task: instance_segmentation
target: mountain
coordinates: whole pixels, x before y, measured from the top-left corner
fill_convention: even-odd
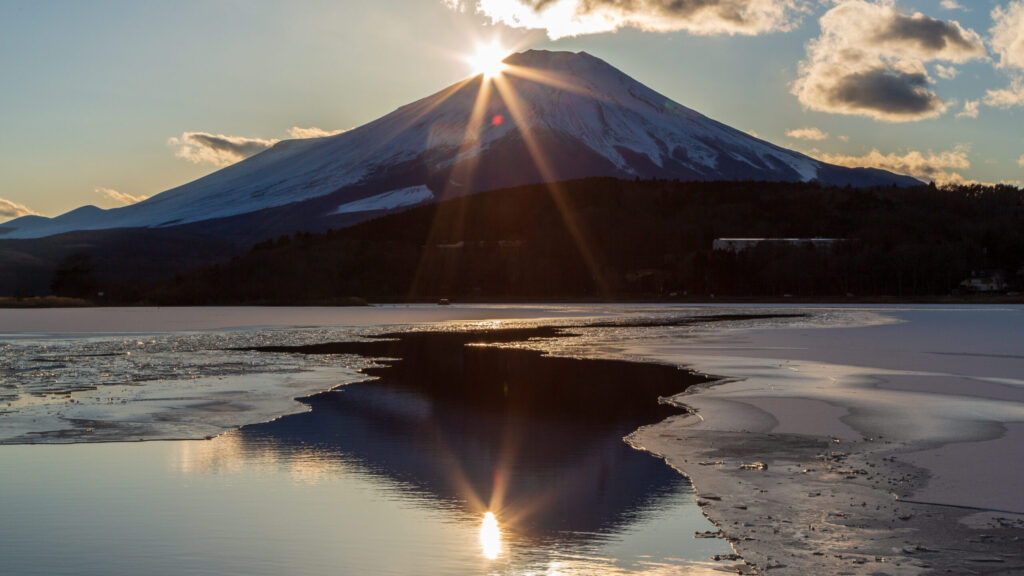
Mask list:
[[[830,165],[759,139],[704,116],[653,91],[602,60],[588,54],[532,50],[508,56],[506,73],[493,81],[477,75],[358,128],[331,137],[283,141],[261,153],[202,178],[130,206],[106,210],[88,206],[54,218],[24,217],[0,225],[0,239],[43,237],[76,230],[189,227],[225,237],[253,240],[285,232],[347,226],[374,216],[422,203],[493,189],[538,182],[600,176],[680,179],[686,181],[732,180],[811,181],[839,185],[919,185],[918,180],[873,169],[852,169]]]

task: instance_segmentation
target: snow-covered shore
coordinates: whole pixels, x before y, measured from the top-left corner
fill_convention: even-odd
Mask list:
[[[866,325],[822,328],[823,324],[748,330],[721,330],[683,337],[629,343],[622,352],[642,358],[685,365],[698,372],[722,377],[719,381],[690,390],[671,399],[694,412],[640,429],[628,440],[660,456],[692,479],[705,512],[753,568],[775,574],[843,573],[856,574],[914,574],[951,569],[954,573],[1006,573],[1024,569],[1024,469],[1019,465],[1024,454],[1024,307],[897,307],[864,311]]]

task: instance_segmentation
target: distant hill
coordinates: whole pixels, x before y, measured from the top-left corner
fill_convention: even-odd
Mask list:
[[[479,194],[412,209],[325,234],[302,233],[260,243],[243,256],[155,285],[126,283],[112,292],[118,298],[164,304],[301,304],[357,296],[373,301],[435,300],[516,300],[574,298],[666,298],[683,294],[733,296],[908,296],[948,294],[974,269],[1001,269],[1013,284],[1024,261],[1024,192],[1013,187],[938,189],[933,187],[853,189],[803,183],[631,181],[606,178],[571,181],[552,186],[531,185]],[[766,244],[738,253],[712,250],[714,239],[724,237],[810,238],[821,237],[845,239],[829,248]]]

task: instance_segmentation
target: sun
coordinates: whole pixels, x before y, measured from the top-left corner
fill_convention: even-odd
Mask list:
[[[482,74],[485,79],[490,79],[500,75],[507,67],[503,61],[508,55],[509,51],[495,42],[488,45],[479,45],[475,54],[467,57],[467,61],[472,67],[474,74]]]

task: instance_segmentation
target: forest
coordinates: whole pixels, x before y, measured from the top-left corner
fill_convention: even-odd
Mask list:
[[[260,242],[243,255],[160,282],[137,282],[129,278],[99,279],[58,270],[53,292],[76,296],[76,281],[102,288],[106,301],[168,305],[257,304],[279,305],[422,301],[506,301],[584,299],[607,300],[694,298],[865,298],[909,299],[966,292],[961,283],[972,274],[996,274],[1005,280],[1006,291],[1020,290],[1024,268],[1024,191],[1011,186],[836,188],[811,183],[628,181],[607,178],[534,185],[477,194],[412,209],[323,234],[298,233]],[[712,249],[716,238],[832,238],[840,240],[827,247],[766,242],[738,252]],[[88,266],[79,259],[72,263],[79,271]]]

